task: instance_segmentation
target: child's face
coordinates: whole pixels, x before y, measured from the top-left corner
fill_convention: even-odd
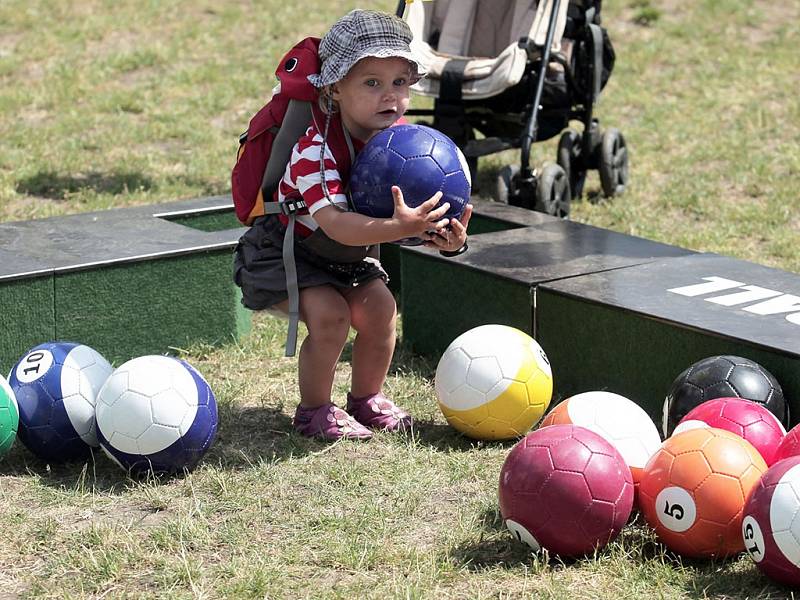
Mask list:
[[[367,57],[359,61],[342,80],[333,86],[333,98],[338,102],[343,121],[352,135],[365,142],[378,132],[390,126],[405,113],[409,104],[409,88],[411,84],[412,71],[408,61],[398,57],[382,58]]]

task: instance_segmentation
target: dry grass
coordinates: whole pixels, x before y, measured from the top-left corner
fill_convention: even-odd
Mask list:
[[[471,443],[448,428],[435,406],[431,363],[399,351],[386,388],[418,417],[420,427],[411,439],[382,434],[369,443],[322,444],[293,434],[289,422],[297,398],[293,361],[281,358],[284,324],[259,315],[251,336],[223,348],[193,347],[185,355],[210,381],[220,404],[220,435],[201,467],[185,477],[159,481],[132,481],[101,455],[87,464],[48,468],[18,444],[0,463],[0,597],[154,597],[642,598],[783,598],[791,593],[761,578],[746,558],[717,563],[683,562],[667,553],[641,524],[631,524],[617,541],[595,556],[565,564],[530,554],[503,530],[496,503],[497,477],[509,445]],[[301,36],[322,33],[327,24],[357,3],[343,0],[297,4],[274,2],[61,2],[7,0],[0,5],[0,220],[25,219],[226,192],[238,135],[272,88],[272,70],[281,53]],[[632,150],[632,183],[626,195],[611,202],[598,200],[596,175],[586,183],[590,199],[574,206],[574,219],[699,250],[720,252],[800,272],[796,182],[800,169],[800,72],[797,68],[798,8],[796,2],[629,0],[604,6],[604,17],[618,53],[618,64],[597,112],[604,124],[621,128]],[[501,164],[518,158],[508,152],[484,163],[482,181],[490,181]],[[338,400],[346,391],[349,366],[345,357],[335,383]],[[536,161],[554,156],[553,142],[535,146]],[[394,3],[370,2],[360,4],[391,10]]]

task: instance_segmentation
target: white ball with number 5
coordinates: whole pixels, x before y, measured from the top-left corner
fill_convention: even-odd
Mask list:
[[[742,525],[742,533],[745,549],[763,573],[779,582],[794,587],[800,585],[800,456],[793,456],[777,462],[769,468],[750,497],[745,507]]]

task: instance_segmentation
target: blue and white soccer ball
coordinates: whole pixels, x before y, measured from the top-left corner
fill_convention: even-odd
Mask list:
[[[25,446],[42,459],[51,462],[63,462],[87,457],[90,453],[90,448],[98,445],[96,434],[95,413],[95,402],[97,393],[112,371],[112,367],[104,357],[91,347],[77,343],[60,341],[41,344],[28,351],[13,367],[9,376],[9,383],[16,397],[19,411],[19,438]]]
[[[98,394],[96,412],[99,442],[104,451],[124,469],[133,473],[174,473],[193,468],[213,443],[218,425],[218,417],[215,397],[209,385],[196,369],[183,360],[167,356],[148,355],[132,359],[119,366],[108,379]]]

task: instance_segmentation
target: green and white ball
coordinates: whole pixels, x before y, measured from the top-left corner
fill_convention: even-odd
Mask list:
[[[14,393],[7,381],[1,374],[0,377],[0,456],[3,456],[11,447],[16,437],[19,420],[19,413],[16,398]]]

